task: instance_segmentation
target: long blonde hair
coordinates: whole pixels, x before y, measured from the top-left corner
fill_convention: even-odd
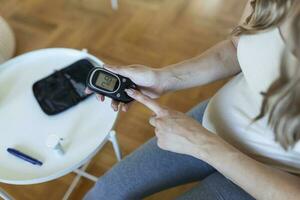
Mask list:
[[[267,91],[262,91],[263,100],[260,112],[254,121],[261,119],[268,114],[268,122],[274,131],[276,142],[277,140],[284,149],[293,148],[296,143],[300,140],[300,66],[299,62],[300,58],[300,11],[298,8],[293,16],[289,38],[286,39],[287,45],[282,57],[280,77],[271,84]],[[253,11],[243,24],[237,27],[233,31],[233,35],[250,34],[254,34],[280,25],[292,11],[296,0],[253,0],[251,4]],[[297,69],[291,74],[288,70],[290,69]],[[275,103],[272,99],[276,98]]]

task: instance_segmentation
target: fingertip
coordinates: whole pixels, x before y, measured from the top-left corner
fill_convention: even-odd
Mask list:
[[[159,104],[154,101],[154,100],[147,96],[141,93],[140,91],[132,89],[125,89],[125,92],[131,97],[137,101],[143,104],[153,111],[155,113],[159,116],[162,110],[162,109],[159,105]]]
[[[119,108],[119,102],[117,102],[113,100],[111,104],[111,106],[115,112],[117,112]]]
[[[86,95],[87,94],[91,94],[93,92],[88,88],[86,87],[84,91]]]
[[[155,126],[155,119],[156,118],[152,117],[149,119],[149,124],[153,126],[154,128]]]
[[[112,109],[116,112],[118,111],[118,109],[115,105],[111,104]]]
[[[101,95],[100,98],[103,103],[105,99],[105,96]]]
[[[127,104],[123,104],[122,106],[122,110],[123,112],[127,112],[128,110],[128,105]]]

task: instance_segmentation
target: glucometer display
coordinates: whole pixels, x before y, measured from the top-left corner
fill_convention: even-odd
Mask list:
[[[87,86],[90,90],[102,95],[109,97],[117,101],[127,103],[133,100],[132,98],[128,96],[125,90],[130,88],[134,89],[138,89],[136,84],[132,82],[129,78],[114,73],[104,68],[98,67],[94,67],[90,72],[87,78]]]
[[[117,78],[114,77],[107,74],[101,73],[100,72],[96,81],[96,85],[99,87],[101,87],[107,90],[112,91],[113,91],[117,82]]]

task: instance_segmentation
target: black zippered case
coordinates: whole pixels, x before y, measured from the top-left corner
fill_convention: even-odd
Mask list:
[[[86,79],[88,75],[90,70],[95,67],[86,59],[82,59],[60,70],[56,71],[48,76],[34,83],[32,88],[35,97],[42,110],[48,115],[53,115],[58,114],[76,105],[85,99],[90,95],[85,94],[86,83]]]

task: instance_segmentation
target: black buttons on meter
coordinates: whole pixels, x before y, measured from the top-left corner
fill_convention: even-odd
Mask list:
[[[95,92],[111,98],[117,101],[127,103],[133,100],[133,99],[126,94],[125,89],[134,88],[132,89],[137,89],[137,87],[129,78],[119,75],[105,69],[104,68],[96,67],[91,70],[88,76],[87,81],[87,87],[91,90]]]

